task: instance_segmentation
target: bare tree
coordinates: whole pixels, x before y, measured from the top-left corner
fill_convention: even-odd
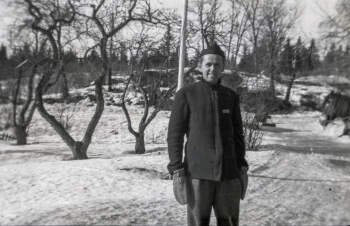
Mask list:
[[[35,109],[33,90],[34,90],[34,78],[36,74],[38,65],[36,64],[29,68],[29,75],[27,83],[27,93],[25,101],[18,114],[17,115],[17,111],[22,102],[20,90],[21,90],[21,83],[23,79],[23,75],[26,70],[25,65],[30,61],[27,59],[21,63],[16,67],[17,75],[15,86],[13,90],[12,103],[12,122],[17,142],[18,145],[22,145],[27,144],[27,130],[32,119]]]
[[[88,5],[92,11],[91,16],[81,12],[80,15],[88,19],[88,22],[92,21],[92,27],[87,27],[87,31],[88,35],[98,42],[97,46],[99,47],[102,63],[102,70],[107,72],[107,84],[112,85],[110,76],[112,68],[110,59],[114,48],[113,45],[113,38],[118,39],[116,36],[119,32],[130,24],[136,21],[140,22],[156,24],[161,24],[164,13],[159,10],[153,10],[149,0],[133,0],[125,1],[121,0],[117,1],[100,0],[95,4]],[[110,47],[108,50],[108,43],[110,43]]]
[[[290,105],[289,99],[290,99],[291,90],[292,88],[297,75],[297,73],[302,73],[306,70],[304,62],[308,60],[305,58],[312,54],[305,51],[312,51],[312,49],[308,50],[305,49],[300,37],[299,37],[296,44],[295,45],[291,45],[289,39],[287,39],[284,49],[281,55],[281,62],[285,64],[280,66],[285,67],[283,68],[279,68],[289,76],[289,82],[287,85],[287,89],[284,101],[285,104]]]
[[[228,0],[231,4],[231,8],[229,16],[229,26],[228,33],[226,36],[228,37],[227,44],[228,42],[227,49],[227,60],[232,66],[232,68],[235,68],[237,64],[237,60],[240,49],[246,32],[248,27],[248,18],[246,13],[244,9],[243,11],[242,5],[238,4],[237,4],[236,0]]]
[[[73,6],[72,2],[76,3],[78,0],[61,1],[63,0],[50,0],[46,1],[42,0],[33,0],[29,1],[23,0],[15,0],[14,3],[19,6],[24,6],[30,2],[31,2],[34,7],[32,11],[34,14],[39,13],[43,14],[36,18],[41,17],[40,26],[52,32],[55,39],[56,44],[59,58],[62,61],[64,61],[65,48],[78,38],[75,36],[71,37],[72,31],[72,20],[68,27],[67,24],[68,20],[64,19],[64,18],[69,16],[69,11],[70,5]],[[61,87],[62,97],[65,100],[69,98],[69,94],[68,79],[66,73],[65,63],[63,63],[59,72],[57,80],[61,79],[62,81],[60,84]],[[33,19],[30,13],[28,8],[29,17],[25,16],[26,17],[20,19],[24,22],[19,29],[27,28],[32,26]],[[41,33],[43,32],[36,29],[32,29],[33,32]],[[50,49],[53,53],[56,50]],[[53,22],[56,18],[57,22]],[[52,48],[50,43],[50,47],[48,48]]]
[[[153,47],[155,47],[159,41],[155,37],[151,35],[151,31],[149,26],[146,26],[143,22],[137,32],[133,32],[130,39],[125,40],[125,44],[127,49],[130,56],[130,63],[129,63],[131,71],[133,71],[133,67],[136,65],[140,65],[142,64],[142,60],[145,60],[143,55],[147,54],[148,50],[155,49],[157,49]]]
[[[122,96],[122,108],[125,115],[127,119],[128,127],[129,132],[134,136],[136,141],[135,146],[135,154],[142,154],[146,152],[144,139],[145,137],[145,131],[147,127],[167,102],[171,95],[173,95],[177,84],[172,85],[167,91],[163,93],[158,97],[153,110],[150,114],[149,111],[150,107],[149,98],[153,93],[157,91],[159,87],[155,87],[154,89],[149,89],[148,91],[143,87],[141,82],[135,82],[135,80],[141,81],[141,79],[134,79],[135,74],[131,74],[128,80]],[[137,88],[142,94],[144,102],[143,110],[143,114],[138,126],[138,132],[132,126],[132,122],[125,102],[125,98],[130,82],[134,82],[134,84]],[[140,71],[137,76],[144,76],[145,71]],[[158,72],[161,73],[163,72]]]
[[[152,10],[149,0],[144,0],[140,1],[136,0],[132,0],[127,3],[121,4],[121,2],[116,2],[116,12],[112,15],[118,16],[113,19],[113,23],[109,24],[104,21],[106,11],[103,11],[100,16],[99,11],[107,6],[106,1],[102,0],[96,5],[92,5],[92,15],[90,16],[79,14],[91,20],[92,20],[97,29],[97,35],[99,38],[98,44],[102,61],[102,72],[103,76],[107,75],[111,69],[111,62],[108,56],[107,45],[109,41],[125,27],[130,23],[136,21],[143,23],[150,23],[155,25],[162,24],[161,19],[163,15],[159,10]],[[155,117],[158,112],[156,111],[150,115],[148,119],[148,98],[145,91],[143,93],[145,100],[145,113],[142,121],[140,124],[140,130],[138,134],[130,127],[131,123],[130,118],[125,106],[124,100],[126,89],[122,98],[123,108],[124,111],[127,116],[130,130],[138,139],[136,139],[136,144],[138,152],[142,152],[139,147],[144,147],[144,130],[151,120]],[[142,40],[139,45],[139,46],[143,44]],[[127,88],[131,79],[130,77]],[[144,91],[141,87],[140,89]]]
[[[51,81],[52,76],[56,76],[56,79],[62,72],[63,68],[61,36],[60,29],[71,26],[76,18],[76,7],[72,1],[69,1],[62,5],[56,5],[56,1],[49,4],[45,1],[45,3],[39,1],[25,0],[28,12],[31,17],[31,21],[30,21],[32,29],[39,32],[48,39],[52,53],[52,55],[49,60],[50,62],[45,68],[44,73],[38,84],[36,91],[36,106],[41,116],[50,124],[71,150],[73,154],[73,159],[87,159],[87,149],[91,141],[93,133],[102,114],[104,106],[102,87],[103,75],[98,78],[95,82],[95,91],[97,102],[96,110],[89,123],[83,138],[82,141],[75,141],[60,122],[52,115],[47,111],[43,103],[43,95],[47,89],[53,85]]]
[[[198,0],[194,2],[194,7],[193,12],[190,7],[189,11],[191,12],[191,10],[194,14],[198,15],[199,29],[194,22],[190,21],[189,22],[190,31],[193,33],[197,33],[199,30],[201,35],[200,41],[201,39],[201,48],[203,49],[205,48],[205,44],[207,44],[207,40],[206,39],[207,35],[205,33],[205,27],[204,10],[204,0]],[[191,32],[189,32],[189,33],[190,34]]]
[[[47,120],[73,152],[73,159],[86,159],[88,146],[90,145],[93,134],[104,109],[104,100],[102,90],[102,84],[110,70],[111,66],[108,55],[107,46],[110,39],[118,33],[132,21],[139,21],[152,22],[154,15],[157,11],[152,11],[150,5],[149,1],[144,0],[116,1],[112,1],[115,5],[114,12],[115,17],[114,24],[110,24],[111,21],[104,21],[106,14],[109,19],[108,9],[112,6],[108,4],[106,0],[95,1],[96,4],[82,4],[76,0],[68,0],[61,4],[54,4],[58,0],[53,0],[49,4],[45,1],[24,0],[27,5],[29,14],[32,18],[31,25],[32,29],[41,32],[49,41],[52,53],[50,64],[46,68],[45,72],[36,89],[36,101],[38,110],[42,117]],[[60,42],[60,33],[58,28],[68,27],[72,27],[73,23],[78,22],[80,19],[84,21],[79,23],[79,25],[85,24],[87,29],[77,33],[84,35],[98,41],[92,47],[99,47],[102,63],[102,67],[100,75],[95,81],[96,109],[89,123],[82,140],[78,141],[74,140],[61,123],[52,115],[47,112],[43,104],[42,95],[52,84],[50,80],[53,76],[57,76],[62,73],[64,67],[64,63],[62,59],[62,46]]]
[[[335,15],[331,15],[327,13],[325,9],[323,9],[320,5],[319,7],[323,12],[323,13],[326,17],[326,19],[320,23],[320,27],[324,30],[323,38],[328,39],[335,39],[340,41],[341,42],[346,41],[344,42],[349,42],[350,40],[350,2],[346,0],[337,0],[335,10],[336,8],[336,13]]]
[[[214,43],[214,42],[216,39],[216,30],[215,26],[217,19],[218,5],[218,1],[216,0],[212,0],[211,6],[210,15],[208,18],[209,25],[210,24],[211,24],[210,28],[208,34],[209,32],[209,42],[207,43]]]
[[[287,0],[265,0],[263,6],[263,17],[265,25],[263,32],[264,32],[264,38],[266,39],[269,55],[268,65],[270,76],[270,87],[273,97],[275,97],[275,75],[277,67],[277,62],[279,54],[280,54],[282,45],[287,35],[287,33],[294,25],[299,15],[299,13],[297,5],[290,9],[287,8]]]
[[[32,31],[25,26],[14,22],[10,30],[14,36],[11,42],[12,47],[15,53],[12,60],[17,64],[14,69],[15,82],[11,88],[12,91],[10,97],[12,107],[11,119],[9,123],[13,128],[18,145],[22,145],[27,144],[27,139],[29,128],[35,109],[34,98],[35,80],[38,70],[39,64],[43,62],[43,53],[45,52],[46,40],[41,40],[38,33]]]
[[[189,20],[189,35],[193,40],[192,42],[194,43],[199,39],[201,43],[201,50],[215,41],[220,43],[224,43],[223,38],[224,40],[224,33],[222,30],[223,26],[222,25],[226,22],[227,18],[220,13],[221,3],[216,0],[212,1],[202,0],[195,0],[192,5],[188,11],[194,15],[194,19]],[[195,48],[194,45],[190,47]]]
[[[246,14],[249,23],[249,27],[248,31],[249,39],[253,46],[254,73],[258,73],[258,62],[257,64],[258,54],[257,50],[258,48],[258,42],[261,35],[261,31],[263,27],[263,18],[261,14],[262,14],[262,1],[260,0],[248,0],[250,1],[242,0],[237,0],[237,3],[241,5]]]
[[[170,88],[163,92],[160,89],[161,84],[168,75],[169,71],[168,57],[165,57],[164,61],[165,69],[159,69],[156,71],[146,71],[145,69],[151,59],[150,57],[144,57],[158,48],[160,41],[150,34],[150,27],[142,23],[140,31],[135,33],[132,38],[127,41],[127,47],[132,60],[130,60],[130,76],[128,79],[122,95],[122,108],[128,123],[128,130],[135,138],[135,154],[141,154],[145,153],[145,131],[147,127],[168,101],[171,95],[173,95],[177,84],[172,84]],[[126,96],[131,84],[135,87],[132,92],[139,92],[142,94],[143,104],[143,114],[138,124],[138,128],[136,131],[132,125],[132,121],[126,103]],[[165,33],[169,33],[169,27],[167,24],[166,27]],[[154,108],[150,114],[150,106],[153,104]],[[168,43],[166,49],[167,47],[169,52],[170,44]]]
[[[30,124],[36,107],[34,95],[35,85],[35,78],[39,73],[38,69],[41,64],[45,63],[45,53],[47,40],[41,37],[38,32],[33,32],[26,26],[17,23],[10,29],[17,36],[11,41],[14,48],[25,49],[25,51],[18,55],[15,54],[14,61],[18,64],[14,69],[14,73],[16,77],[15,81],[12,87],[11,99],[12,109],[12,115],[11,120],[18,146],[21,145],[27,144],[27,138]]]

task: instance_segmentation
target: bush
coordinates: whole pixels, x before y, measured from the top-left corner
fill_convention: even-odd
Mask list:
[[[12,116],[12,112],[11,105],[9,104],[5,105],[0,105],[0,130],[6,130],[10,128],[11,126]]]
[[[67,131],[70,131],[72,127],[72,118],[74,115],[76,111],[76,103],[73,104],[73,106],[68,105],[64,103],[60,103],[60,104],[55,105],[54,110],[55,114],[54,112],[56,118]]]
[[[245,144],[247,149],[255,151],[259,149],[261,145],[264,133],[260,128],[259,122],[256,119],[256,115],[251,113],[245,112],[243,115],[243,131],[245,139]]]
[[[245,111],[252,113],[258,114],[265,113],[269,114],[274,113],[288,113],[294,110],[292,105],[277,97],[273,97],[270,91],[268,90],[252,91],[242,90],[244,91],[240,93],[242,106]]]

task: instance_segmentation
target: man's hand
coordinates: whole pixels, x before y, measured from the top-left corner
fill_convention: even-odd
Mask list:
[[[180,169],[174,171],[173,175],[173,179],[178,178],[182,178],[186,175],[185,174],[184,168],[180,168]]]
[[[162,173],[160,176],[161,179],[164,180],[172,180],[173,178],[173,176],[169,173]]]
[[[174,171],[173,178],[173,189],[176,200],[182,205],[186,204],[187,202],[187,194],[186,178],[185,171],[182,167],[181,169],[177,170]]]
[[[248,177],[247,170],[248,172],[248,167],[242,167],[240,174],[240,179],[242,187],[241,197],[242,201],[245,197],[245,196],[247,190],[248,184]]]

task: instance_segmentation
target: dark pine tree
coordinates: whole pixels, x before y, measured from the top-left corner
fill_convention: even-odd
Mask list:
[[[301,37],[299,37],[295,46],[295,63],[294,68],[295,66],[295,72],[303,72],[305,69],[305,60],[307,59],[307,55],[305,50],[305,46],[303,44],[301,40]]]
[[[248,46],[245,43],[243,46],[243,52],[242,56],[238,65],[238,69],[243,71],[250,72],[254,72],[254,67],[253,54],[249,52]]]
[[[6,62],[8,58],[7,57],[7,50],[6,45],[5,47],[2,43],[0,49],[0,63],[4,63]]]
[[[316,46],[315,39],[311,39],[310,45],[308,49],[307,67],[308,72],[309,71],[312,71],[316,69],[320,66],[320,58],[317,47]]]
[[[93,49],[88,57],[87,56],[88,61],[96,65],[99,65],[101,61],[100,57],[96,50]]]
[[[325,56],[323,64],[324,64],[326,74],[328,74],[328,75],[334,72],[335,71],[336,63],[337,54],[336,45],[335,43],[332,43]]]
[[[280,71],[285,74],[289,76],[293,73],[294,69],[294,64],[293,66],[294,60],[294,48],[290,43],[290,38],[288,38],[285,44],[281,53],[280,67]]]
[[[349,75],[350,69],[350,46],[348,45],[346,45],[343,56],[343,64],[341,69],[343,74],[347,76]]]
[[[289,103],[289,100],[292,87],[293,84],[296,76],[295,63],[296,65],[296,48],[290,44],[290,39],[288,38],[284,46],[281,54],[280,67],[280,71],[286,75],[287,75],[289,79],[288,83],[287,90],[285,97],[285,103]]]

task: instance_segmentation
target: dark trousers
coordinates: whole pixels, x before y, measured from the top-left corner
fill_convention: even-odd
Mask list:
[[[189,177],[188,182],[187,194],[188,200],[187,208],[188,226],[202,226],[209,225],[211,212],[213,206],[218,226],[239,226],[239,208],[241,192],[241,185],[239,179],[220,181],[213,181],[197,179],[190,179]]]

